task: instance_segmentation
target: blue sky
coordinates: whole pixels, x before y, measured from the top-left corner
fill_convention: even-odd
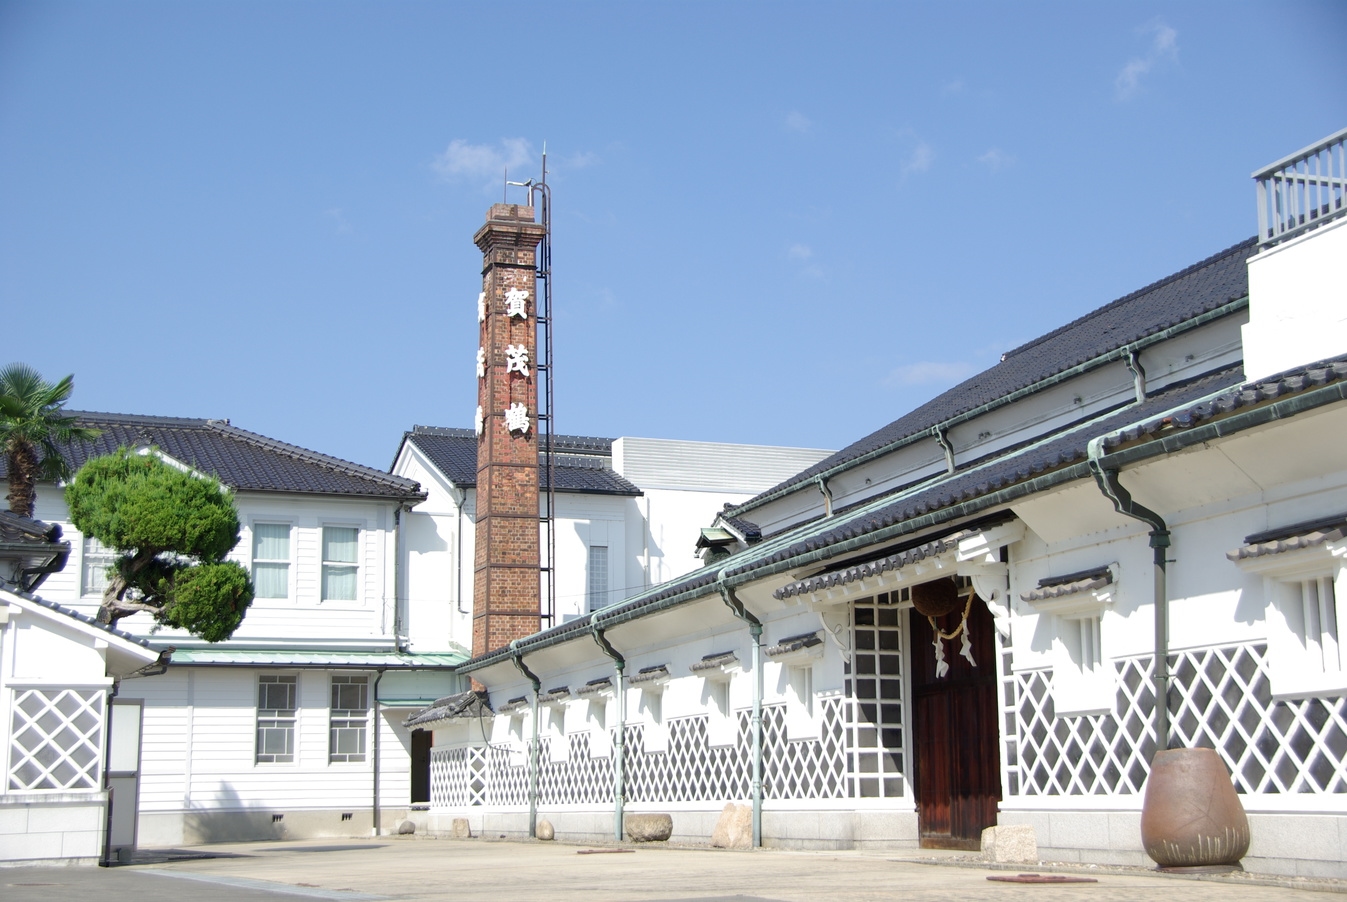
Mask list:
[[[55,377],[75,373],[75,409],[228,418],[237,426],[383,469],[412,424],[471,426],[480,257],[470,238],[501,191],[500,168],[535,176],[544,140],[553,172],[557,431],[840,448],[995,361],[1004,350],[1254,234],[1253,170],[1347,125],[1347,4],[1324,3],[670,3],[0,2],[0,302],[9,355]]]

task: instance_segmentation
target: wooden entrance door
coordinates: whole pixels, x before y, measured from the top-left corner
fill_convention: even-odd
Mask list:
[[[968,619],[975,667],[959,654],[962,639],[944,642],[945,659],[951,667],[943,678],[937,678],[933,633],[927,618],[914,610],[909,611],[915,781],[921,847],[978,850],[982,829],[996,824],[997,806],[1001,798],[994,628],[991,615],[982,601],[974,598]],[[937,624],[946,634],[957,627],[962,610],[937,619]]]

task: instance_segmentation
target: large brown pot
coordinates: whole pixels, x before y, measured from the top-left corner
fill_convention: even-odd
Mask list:
[[[1182,748],[1159,751],[1154,757],[1145,790],[1141,821],[1142,842],[1146,852],[1162,868],[1236,868],[1251,843],[1249,822],[1224,764],[1214,750],[1206,748]]]

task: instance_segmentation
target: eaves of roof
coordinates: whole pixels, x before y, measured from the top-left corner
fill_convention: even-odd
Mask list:
[[[607,628],[711,595],[720,587],[738,585],[849,554],[999,509],[1019,499],[1092,475],[1086,460],[1089,442],[1098,441],[1104,452],[1098,463],[1106,469],[1115,469],[1253,428],[1329,404],[1347,401],[1347,354],[1250,383],[1243,382],[1240,367],[1214,373],[997,458],[918,487],[880,498],[850,513],[815,521],[736,553],[714,568],[703,568],[631,598],[469,660],[458,668],[460,673],[472,671],[564,641],[595,628]]]
[[[221,647],[179,649],[174,652],[174,663],[178,665],[225,667],[288,668],[360,669],[449,670],[462,663],[467,656],[460,653],[435,653],[331,651],[232,648],[227,646]]]
[[[121,641],[146,649],[160,650],[148,641],[109,624],[103,623],[91,616],[5,584],[0,583],[0,587],[7,593],[18,597],[28,602],[74,620],[88,627],[101,631]]]
[[[753,498],[727,510],[734,517],[805,487],[819,478],[827,478],[922,439],[1054,385],[1064,379],[1127,357],[1131,352],[1246,308],[1248,289],[1246,261],[1256,249],[1256,238],[1251,238],[1095,310],[1004,355],[998,364],[968,379],[893,422]]]

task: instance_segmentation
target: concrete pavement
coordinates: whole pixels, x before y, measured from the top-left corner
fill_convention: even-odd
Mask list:
[[[387,837],[380,839],[215,845],[182,851],[231,856],[196,859],[181,856],[120,868],[20,868],[0,870],[0,897],[7,902],[49,902],[71,898],[102,902],[181,902],[184,898],[244,902],[296,902],[301,899],[349,902],[452,899],[456,902],[539,900],[550,902],[810,902],[820,899],[875,900],[1025,899],[1082,900],[1152,900],[1174,895],[1197,902],[1243,902],[1247,900],[1320,900],[1324,891],[1342,891],[1342,884],[1259,885],[1250,876],[1221,881],[1182,879],[1139,871],[1060,870],[1061,874],[1097,876],[1098,884],[1020,885],[987,881],[987,876],[1044,869],[993,870],[952,859],[920,860],[894,852],[804,852],[773,850],[746,852],[653,846],[596,847],[598,854],[579,854],[588,848],[561,844]]]

